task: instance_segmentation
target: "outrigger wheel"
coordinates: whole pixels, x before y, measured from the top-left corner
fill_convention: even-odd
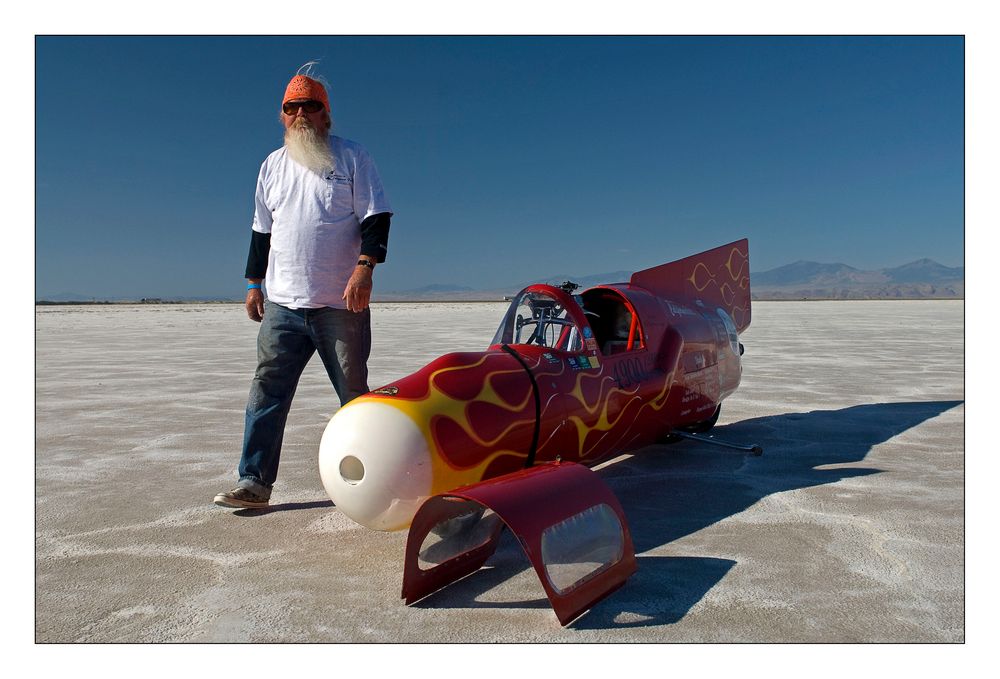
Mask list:
[[[763,448],[758,444],[743,445],[719,440],[703,434],[711,429],[717,423],[721,410],[721,403],[710,418],[700,422],[673,430],[662,439],[661,443],[673,443],[685,439],[690,439],[704,443],[739,450],[758,456],[763,455]]]

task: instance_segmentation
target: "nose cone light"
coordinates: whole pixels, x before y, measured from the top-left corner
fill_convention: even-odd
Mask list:
[[[408,415],[392,405],[380,401],[359,399],[335,414],[327,426],[320,443],[319,466],[324,488],[335,505],[346,515],[358,523],[376,530],[398,530],[407,526],[421,503],[431,494],[432,476],[431,456],[423,433]]]

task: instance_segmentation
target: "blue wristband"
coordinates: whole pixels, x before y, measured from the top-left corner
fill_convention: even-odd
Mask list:
[[[259,283],[253,284],[255,283],[248,284],[247,289],[247,290],[256,289],[261,289],[261,284]]]

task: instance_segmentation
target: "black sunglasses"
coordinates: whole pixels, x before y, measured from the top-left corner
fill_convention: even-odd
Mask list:
[[[283,103],[282,110],[287,115],[294,115],[300,107],[303,108],[306,113],[315,113],[323,109],[324,105],[320,102],[316,100],[308,100],[304,101]]]

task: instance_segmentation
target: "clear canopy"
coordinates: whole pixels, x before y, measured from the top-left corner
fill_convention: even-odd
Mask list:
[[[523,291],[513,299],[503,321],[493,339],[491,344],[533,345],[571,352],[581,351],[583,347],[581,330],[565,308],[560,300],[544,292],[538,291]]]

